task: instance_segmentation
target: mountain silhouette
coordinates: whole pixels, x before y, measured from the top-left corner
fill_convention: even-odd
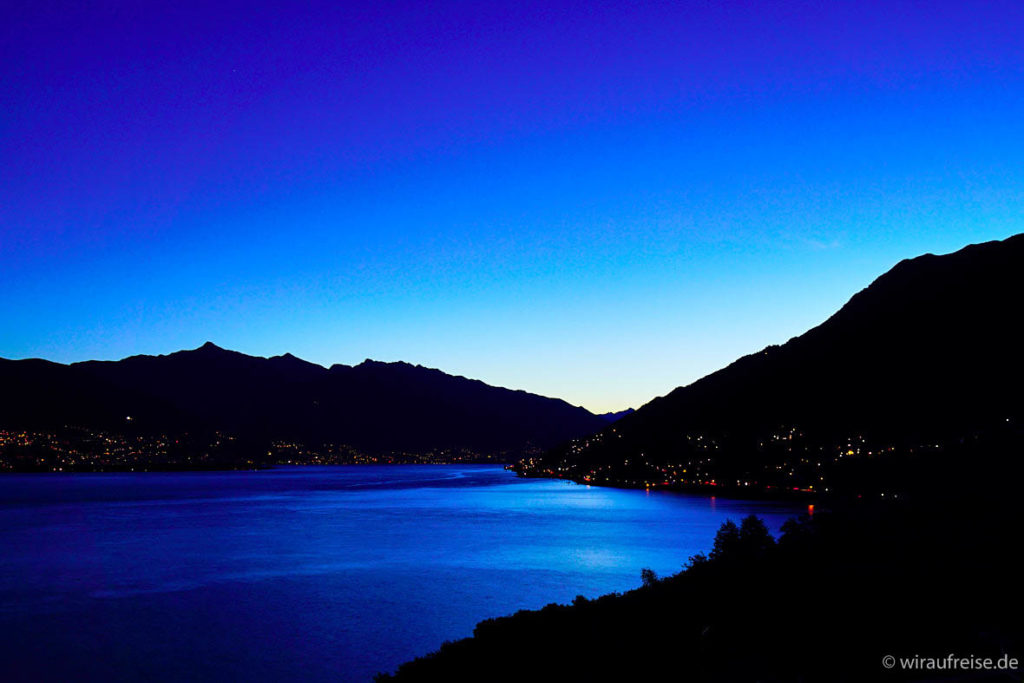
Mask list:
[[[972,245],[946,256],[926,255],[902,261],[855,296],[827,321],[782,345],[765,348],[699,380],[652,401],[585,441],[553,449],[543,460],[620,463],[637,455],[656,462],[680,462],[680,454],[694,454],[693,442],[700,435],[721,444],[715,458],[756,458],[757,445],[788,428],[813,435],[822,443],[857,436],[879,443],[914,444],[962,439],[976,431],[1024,414],[1024,356],[1021,352],[1019,321],[1024,292],[1024,234],[1004,240]]]
[[[293,440],[306,443],[341,443],[369,451],[464,449],[493,453],[548,446],[593,431],[606,423],[599,417],[563,401],[499,387],[402,362],[386,363],[368,360],[355,366],[335,365],[328,369],[287,354],[264,359],[227,350],[208,342],[199,348],[158,356],[134,356],[118,361],[90,361],[65,365],[39,360],[0,360],[0,379],[4,388],[0,403],[0,427],[48,428],[71,424],[102,429],[130,429],[154,433],[182,431],[219,430],[251,439]]]
[[[602,418],[605,422],[610,423],[616,422],[626,416],[635,412],[634,408],[628,408],[621,411],[599,414],[598,416]]]

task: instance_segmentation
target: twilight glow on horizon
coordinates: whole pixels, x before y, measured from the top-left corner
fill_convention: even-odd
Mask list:
[[[7,2],[0,15],[0,358],[40,357],[65,362],[191,349],[206,341],[254,355],[292,354],[322,364],[401,360],[562,399],[598,412],[636,407],[767,345],[782,342],[821,322],[876,277],[904,258],[1024,232],[1024,6],[1020,1],[952,2],[391,2],[256,2]]]

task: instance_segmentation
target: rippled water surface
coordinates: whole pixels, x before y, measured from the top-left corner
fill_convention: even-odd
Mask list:
[[[445,640],[468,636],[478,621],[522,609],[637,587],[642,566],[672,574],[694,553],[707,549],[720,522],[756,513],[774,530],[801,508],[788,505],[582,486],[556,480],[524,480],[491,465],[287,468],[255,472],[28,475],[0,475],[0,680],[369,680],[374,673],[436,648]]]

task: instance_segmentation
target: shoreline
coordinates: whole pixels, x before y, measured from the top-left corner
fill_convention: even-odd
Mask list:
[[[282,468],[360,467],[383,467],[416,466],[432,467],[439,466],[480,466],[501,467],[507,470],[508,463],[493,462],[404,462],[382,463],[352,462],[354,463],[275,463],[233,467],[229,466],[219,467],[154,467],[142,469],[130,468],[80,469],[51,470],[47,469],[22,469],[0,470],[0,476],[32,474],[47,475],[89,474],[133,474],[182,472],[248,472],[272,470]]]
[[[580,478],[525,474],[507,466],[506,469],[515,472],[518,477],[530,479],[550,479],[568,481],[581,485],[623,489],[692,494],[715,498],[719,497],[736,500],[774,500],[800,502],[816,504],[824,500],[820,493],[798,490],[774,489],[770,491],[760,488],[755,490],[742,487],[687,485],[670,483],[664,484],[636,485],[625,482],[602,482],[588,481]]]

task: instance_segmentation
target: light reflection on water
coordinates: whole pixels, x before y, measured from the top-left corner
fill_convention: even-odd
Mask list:
[[[707,550],[720,522],[756,513],[773,529],[807,507],[575,485],[564,481],[521,479],[492,465],[289,468],[255,472],[40,475],[0,476],[0,680],[183,680],[363,680],[452,639],[468,635],[480,619],[638,586],[641,567],[671,575],[694,553]]]

